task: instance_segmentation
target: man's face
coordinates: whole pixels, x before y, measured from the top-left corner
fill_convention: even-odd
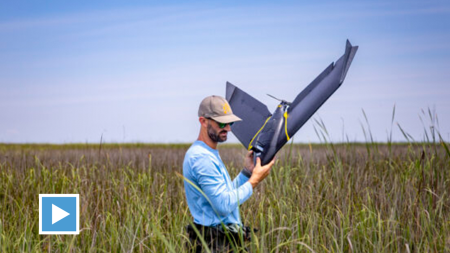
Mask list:
[[[209,119],[208,122],[207,131],[210,138],[213,142],[222,143],[220,142],[225,142],[227,139],[227,134],[231,129],[229,125],[228,124],[223,128],[221,129],[218,124],[218,123],[213,120]]]

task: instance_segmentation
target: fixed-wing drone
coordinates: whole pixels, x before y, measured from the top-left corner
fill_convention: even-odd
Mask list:
[[[283,99],[272,115],[266,106],[231,83],[227,82],[226,89],[226,97],[234,114],[244,120],[235,123],[231,128],[233,133],[248,150],[253,150],[256,163],[256,157],[260,157],[262,166],[269,163],[275,155],[321,106],[340,86],[344,80],[358,47],[353,45],[347,40],[345,52],[335,63],[332,63],[295,98],[293,102],[288,102]]]

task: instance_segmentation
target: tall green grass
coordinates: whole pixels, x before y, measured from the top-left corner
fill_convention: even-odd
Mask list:
[[[394,107],[391,127],[386,143],[378,143],[373,139],[367,116],[361,126],[366,137],[366,143],[334,143],[329,140],[327,129],[321,120],[316,120],[316,131],[324,144],[289,144],[277,156],[278,160],[269,176],[240,208],[244,223],[259,229],[248,246],[252,252],[450,252],[450,152],[447,144],[439,134],[437,118],[431,110],[422,113],[430,118],[431,126],[425,128],[424,141],[416,141],[397,123],[407,142],[401,144],[392,142],[395,111]],[[192,221],[185,199],[183,181],[176,173],[182,173],[182,160],[189,145],[105,144],[36,145],[0,144],[0,252],[184,252],[188,238],[184,227]],[[38,235],[38,193],[80,193],[80,235]],[[242,168],[245,151],[240,145],[220,145],[220,153],[232,177],[237,175]]]
[[[253,252],[442,252],[450,251],[450,157],[446,142],[434,144],[428,143],[384,144],[371,145],[351,143],[314,145],[292,145],[281,152],[271,174],[257,189],[249,200],[240,207],[244,223],[260,229],[249,246]],[[0,145],[0,252],[184,252],[184,245],[188,240],[184,228],[191,220],[184,194],[183,180],[175,175],[182,172],[181,164],[186,147],[139,146],[111,147],[98,151],[98,144],[83,147],[61,146],[57,148],[37,145]],[[38,235],[38,193],[80,193],[81,231],[79,235]],[[245,151],[239,146],[220,146],[220,152],[232,175],[238,175]]]

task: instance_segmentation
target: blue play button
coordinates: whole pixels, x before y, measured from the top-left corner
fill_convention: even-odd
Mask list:
[[[39,194],[39,210],[40,218],[39,222],[40,228],[40,234],[79,234],[79,194]]]

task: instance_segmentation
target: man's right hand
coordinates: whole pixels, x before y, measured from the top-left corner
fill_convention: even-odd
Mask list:
[[[252,175],[249,180],[253,188],[254,188],[270,174],[271,168],[275,161],[275,159],[274,159],[269,163],[264,166],[261,166],[261,159],[258,157],[257,156],[256,164],[253,169],[253,171]]]

